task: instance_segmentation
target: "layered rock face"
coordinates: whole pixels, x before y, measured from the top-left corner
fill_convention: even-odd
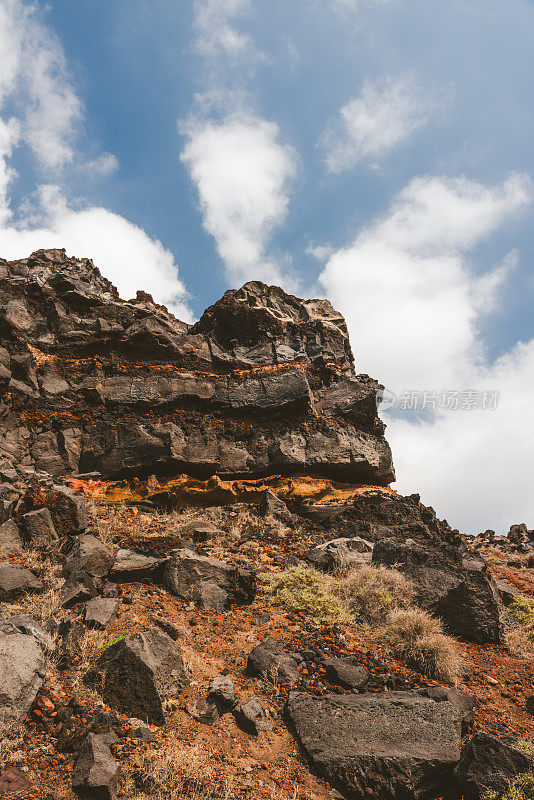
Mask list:
[[[228,292],[192,326],[183,323],[141,291],[135,300],[124,301],[89,259],[68,258],[63,250],[42,250],[19,262],[0,261],[0,390],[0,456],[4,469],[20,465],[56,475],[98,473],[105,479],[153,474],[170,475],[181,473],[204,479],[213,475],[247,478],[304,473],[366,484],[388,485],[394,478],[390,449],[384,438],[384,426],[377,416],[375,397],[380,384],[365,375],[356,375],[345,322],[326,300],[301,300],[256,281]]]

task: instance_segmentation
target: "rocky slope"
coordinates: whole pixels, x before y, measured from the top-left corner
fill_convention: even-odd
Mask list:
[[[377,381],[355,373],[345,322],[326,301],[303,301],[256,282],[227,293],[193,327],[180,322],[142,293],[125,303],[90,261],[57,250],[36,252],[23,261],[0,263],[0,795],[42,799],[233,800],[438,800],[479,800],[488,789],[501,798],[512,781],[528,781],[533,768],[534,684],[531,650],[521,650],[534,626],[534,531],[514,525],[506,538],[489,531],[470,542],[412,495],[404,498],[387,486],[394,476],[391,456],[376,409]],[[520,626],[506,610],[514,606],[525,618]],[[513,800],[531,800],[523,790]]]

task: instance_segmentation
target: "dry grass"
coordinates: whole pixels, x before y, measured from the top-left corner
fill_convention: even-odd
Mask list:
[[[517,775],[513,780],[504,794],[500,796],[497,792],[491,791],[487,792],[482,796],[482,800],[515,800],[534,800],[534,774],[530,773]]]
[[[122,789],[125,796],[134,797],[138,800],[233,800],[240,792],[240,775],[235,769],[229,771],[226,759],[220,757],[220,752],[205,742],[199,740],[189,746],[172,735],[168,735],[158,745],[137,753],[127,767]],[[251,789],[250,797],[260,797],[272,800],[298,800],[302,797],[300,785],[293,782],[291,789],[274,787],[266,788],[257,792]],[[288,770],[287,784],[292,783]]]
[[[399,571],[385,567],[363,566],[352,571],[335,585],[334,590],[348,610],[353,614],[358,621],[376,624],[384,621],[391,610],[400,609],[406,609],[412,605],[413,593],[411,585],[408,581]]]
[[[454,640],[445,635],[441,622],[419,608],[392,611],[388,616],[388,620],[382,631],[382,637],[394,656],[425,675],[442,681],[455,682],[459,677],[459,657]]]
[[[227,800],[232,796],[231,781],[224,773],[206,745],[199,743],[192,746],[185,745],[174,737],[170,736],[162,741],[161,746],[148,749],[137,754],[128,768],[124,788],[127,796],[135,797],[139,800],[177,800],[182,798],[190,800]]]
[[[525,626],[517,626],[507,632],[505,636],[506,644],[511,654],[520,657],[534,657],[534,628]]]
[[[270,596],[274,605],[281,606],[288,610],[297,612],[302,611],[314,621],[331,623],[351,620],[350,615],[339,598],[334,595],[333,588],[334,579],[330,576],[320,573],[313,569],[298,566],[281,572],[265,573],[260,576],[266,593]]]

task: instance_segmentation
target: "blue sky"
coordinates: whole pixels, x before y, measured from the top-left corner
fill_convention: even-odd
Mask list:
[[[534,3],[523,0],[455,0],[441,4],[420,0],[158,0],[52,0],[48,3],[0,0],[0,157],[0,256],[20,257],[41,246],[65,246],[71,254],[91,256],[127,297],[142,287],[190,321],[227,289],[254,277],[278,283],[302,296],[327,295],[347,316],[358,370],[377,376],[397,397],[397,406],[383,413],[394,452],[400,491],[420,491],[423,499],[463,530],[500,529],[522,520],[534,527],[534,496],[529,482],[534,454],[533,227],[532,223]],[[467,392],[499,391],[497,410],[403,409],[399,400],[407,392]]]

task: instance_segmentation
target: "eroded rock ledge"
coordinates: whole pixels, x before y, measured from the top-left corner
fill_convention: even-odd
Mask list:
[[[346,325],[340,314],[325,300],[299,300],[279,288],[252,281],[238,290],[230,290],[192,326],[180,321],[141,291],[134,300],[124,301],[89,259],[68,258],[63,250],[41,250],[20,261],[0,261],[0,459],[16,467],[40,470],[56,475],[98,473],[105,479],[134,476],[187,474],[202,479],[215,475],[231,479],[305,473],[363,484],[388,485],[394,478],[391,455],[376,408],[375,397],[380,385],[366,375],[356,375]]]

